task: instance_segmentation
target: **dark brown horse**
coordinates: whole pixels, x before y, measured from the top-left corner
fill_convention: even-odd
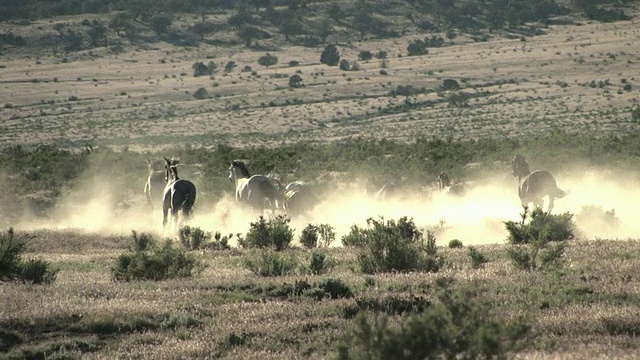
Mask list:
[[[171,210],[171,214],[174,225],[174,230],[178,230],[178,211],[182,211],[182,220],[188,220],[191,216],[192,211],[196,200],[196,188],[194,184],[188,180],[180,179],[178,176],[177,168],[179,161],[165,158],[165,179],[166,185],[164,190],[163,203],[163,229],[166,227],[168,211]]]
[[[538,170],[531,172],[529,166],[524,157],[520,155],[516,155],[512,161],[513,170],[512,175],[519,179],[519,183],[518,194],[523,206],[527,206],[529,203],[533,203],[536,207],[542,207],[544,202],[543,198],[546,196],[549,198],[548,211],[549,214],[554,206],[554,199],[561,198],[568,194],[559,188],[554,177],[550,172],[542,170]]]
[[[464,184],[460,183],[452,183],[449,176],[446,172],[442,171],[438,176],[437,180],[438,184],[438,190],[447,197],[452,195],[457,196],[463,196],[467,193],[467,189]]]

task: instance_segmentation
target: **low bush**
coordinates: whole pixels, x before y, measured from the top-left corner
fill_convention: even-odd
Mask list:
[[[322,224],[316,225],[312,224],[308,224],[302,231],[299,238],[300,242],[304,247],[309,249],[318,248],[328,247],[335,239],[336,234],[334,229],[331,225],[327,224]]]
[[[215,232],[213,236],[213,239],[207,243],[206,243],[205,247],[209,249],[216,250],[227,250],[231,249],[230,245],[229,244],[229,240],[233,238],[233,234],[225,235],[224,236],[219,232]]]
[[[260,252],[246,258],[244,263],[245,267],[252,271],[254,274],[265,277],[281,276],[291,274],[299,266],[294,256],[288,255],[268,249],[258,251]]]
[[[21,281],[26,283],[41,284],[50,284],[55,281],[58,270],[52,269],[47,261],[39,259],[32,259],[25,261],[20,257],[25,250],[26,246],[25,241],[17,237],[13,228],[9,228],[5,234],[0,234],[0,281]]]
[[[431,304],[427,303],[422,305],[423,309],[420,314],[411,314],[397,325],[387,314],[373,314],[360,311],[351,330],[345,334],[345,342],[338,347],[338,359],[359,359],[366,358],[381,359],[388,358],[411,359],[454,358],[475,359],[506,358],[518,351],[530,330],[530,326],[521,319],[507,323],[490,316],[489,306],[479,303],[469,292],[450,291],[440,292],[437,303]]]
[[[207,242],[211,239],[211,235],[197,227],[184,226],[179,229],[178,235],[180,243],[188,250],[196,250],[201,248],[205,246]]]
[[[314,275],[319,275],[327,273],[331,267],[333,267],[335,264],[334,260],[328,257],[326,253],[318,250],[314,250],[311,254],[309,258],[308,272]]]
[[[150,235],[144,233],[139,235],[134,230],[133,235],[133,244],[130,253],[120,255],[111,269],[113,279],[117,281],[150,280],[158,281],[173,278],[186,277],[190,277],[203,269],[203,265],[192,255],[188,254],[183,250],[174,248],[170,239],[168,239],[159,247]]]
[[[508,242],[512,244],[527,244],[532,243],[537,240],[544,242],[555,241],[564,241],[574,238],[574,233],[573,214],[567,212],[559,215],[549,214],[538,208],[533,210],[529,217],[528,208],[524,207],[524,211],[521,215],[522,219],[520,222],[508,221],[505,222],[506,228],[509,234],[508,238]],[[528,217],[532,220],[527,222]]]
[[[357,259],[360,270],[364,273],[369,274],[393,271],[418,271],[437,272],[443,263],[443,259],[437,256],[437,249],[435,243],[435,237],[431,232],[427,232],[426,242],[421,232],[412,220],[404,217],[397,220],[384,221],[384,219],[376,220],[371,218],[367,219],[368,228],[360,229],[356,226],[352,227],[351,233],[343,237],[343,244],[357,244],[362,247]]]
[[[475,248],[470,246],[469,248],[468,246],[468,254],[470,258],[471,262],[472,268],[476,269],[481,267],[486,263],[488,262],[488,259],[479,251]]]
[[[528,210],[525,206],[521,222],[506,221],[505,223],[509,236],[508,241],[513,245],[508,251],[508,256],[517,268],[525,270],[534,270],[547,269],[560,266],[566,245],[566,240],[573,238],[574,226],[572,219],[573,215],[568,212],[560,215],[545,214],[541,209],[535,209],[531,214],[531,221],[527,222]],[[560,242],[552,247],[550,242]]]
[[[293,238],[293,229],[289,227],[290,218],[280,215],[275,218],[268,220],[260,216],[257,222],[250,223],[250,229],[246,235],[246,239],[239,239],[238,244],[245,249],[252,248],[271,248],[277,251],[281,251],[288,248]]]
[[[454,249],[459,248],[463,248],[464,246],[462,242],[458,239],[453,239],[449,241],[448,247]]]

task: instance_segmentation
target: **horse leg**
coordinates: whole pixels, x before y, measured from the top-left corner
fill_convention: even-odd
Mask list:
[[[549,196],[549,198],[548,213],[550,214],[554,206],[554,198],[553,196]]]
[[[163,224],[163,231],[166,226],[167,222],[168,209],[167,207],[163,207],[163,221],[162,226]]]
[[[172,208],[171,212],[174,231],[177,231],[178,229],[178,209],[176,208]]]

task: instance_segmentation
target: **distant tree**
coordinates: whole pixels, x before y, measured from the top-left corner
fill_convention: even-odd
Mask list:
[[[243,41],[246,47],[250,47],[253,40],[262,38],[262,31],[258,28],[254,26],[249,25],[245,25],[240,28],[237,33],[238,37]]]
[[[216,30],[216,26],[214,23],[208,22],[201,22],[194,24],[191,29],[194,33],[200,36],[200,40],[204,40],[205,35],[207,35],[215,32]]]
[[[322,41],[322,43],[326,43],[328,37],[333,34],[334,30],[333,24],[331,20],[324,18],[317,23],[313,26],[314,31],[315,35],[319,37]]]
[[[360,41],[362,41],[367,34],[377,30],[376,25],[375,19],[373,18],[371,9],[368,6],[362,5],[355,12],[353,21],[352,25],[353,29],[357,31],[360,35]]]
[[[69,31],[65,34],[64,38],[64,48],[67,52],[83,50],[84,46],[84,41],[83,36],[73,31]]]
[[[107,35],[107,28],[101,23],[96,20],[91,24],[91,28],[87,32],[92,46],[108,46]]]
[[[339,66],[340,70],[346,71],[350,70],[350,64],[348,60],[344,59],[343,59],[339,62]]]
[[[321,54],[320,61],[320,62],[329,66],[337,66],[340,60],[340,56],[336,46],[334,45],[327,45]]]
[[[215,63],[211,61],[207,64],[202,63],[204,62],[195,62],[192,66],[192,67],[194,71],[193,75],[194,77],[212,75],[215,73],[216,67]]]
[[[250,0],[251,5],[256,8],[256,12],[260,12],[260,8],[267,8],[271,7],[271,1],[269,0]]]
[[[266,55],[259,58],[257,63],[268,68],[278,63],[278,58],[267,53]]]
[[[343,19],[345,15],[344,12],[340,6],[338,2],[333,2],[329,7],[327,11],[327,15],[330,16],[328,17],[338,23]]]
[[[386,59],[387,57],[387,52],[383,50],[379,50],[375,55],[376,58],[379,59]]]
[[[300,35],[304,34],[304,28],[299,14],[295,11],[287,10],[281,16],[280,15],[276,25],[283,35],[285,35],[285,38],[288,42],[290,36]]]
[[[233,15],[227,20],[228,25],[240,30],[247,25],[253,24],[254,22],[253,18],[250,12],[246,8],[242,7]]]
[[[300,75],[296,74],[289,78],[289,87],[292,88],[299,88],[303,86],[302,82],[303,80]]]
[[[373,57],[373,56],[372,52],[367,50],[362,50],[364,51],[360,51],[358,55],[358,59],[362,61],[368,61],[372,59]]]
[[[407,47],[407,51],[409,56],[413,56],[424,55],[428,54],[427,46],[426,42],[420,39],[418,39],[409,43]]]
[[[155,35],[160,35],[167,32],[172,23],[173,19],[170,15],[162,14],[164,15],[157,15],[152,17],[150,25],[151,29],[157,34]]]
[[[131,26],[131,20],[130,16],[126,13],[118,13],[111,19],[108,25],[110,29],[116,32],[117,36],[121,36],[128,26]]]

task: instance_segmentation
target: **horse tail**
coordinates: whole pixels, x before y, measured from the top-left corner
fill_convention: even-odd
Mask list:
[[[569,191],[565,191],[556,186],[554,193],[554,197],[557,198],[562,198],[569,194]]]

